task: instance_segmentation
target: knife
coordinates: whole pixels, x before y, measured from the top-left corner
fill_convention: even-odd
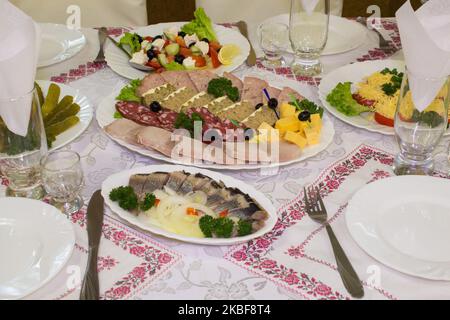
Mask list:
[[[252,45],[250,39],[249,41],[248,28],[246,22],[242,21],[237,22],[237,26],[240,32],[248,41],[250,45],[250,50],[249,55],[246,62],[249,67],[254,66],[256,63],[256,54],[254,49]]]
[[[87,211],[87,225],[88,241],[89,245],[87,266],[84,279],[82,285],[80,296],[80,300],[99,300],[99,284],[97,266],[98,251],[102,233],[104,202],[100,189],[93,194],[93,195],[89,203]]]

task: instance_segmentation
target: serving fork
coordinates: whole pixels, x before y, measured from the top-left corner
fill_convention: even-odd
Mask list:
[[[327,212],[319,191],[319,188],[315,188],[310,187],[308,191],[304,187],[304,193],[305,209],[308,215],[312,220],[325,226],[332,246],[336,261],[338,271],[345,287],[352,297],[357,298],[362,298],[364,295],[364,290],[359,278],[338,241],[331,226],[328,222]]]
[[[107,37],[107,30],[105,27],[101,27],[98,32],[100,47],[99,52],[95,60],[93,61],[96,63],[100,63],[105,61],[104,49],[104,45]]]

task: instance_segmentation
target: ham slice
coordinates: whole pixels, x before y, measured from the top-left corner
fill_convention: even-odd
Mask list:
[[[238,88],[240,95],[242,95],[242,93],[244,85],[242,81],[236,76],[231,73],[225,72],[224,72],[223,76],[231,81],[233,86]]]
[[[295,97],[297,99],[301,101],[302,100],[304,100],[304,97],[298,93],[298,92],[293,89],[289,87],[284,87],[280,94],[279,93],[278,99],[280,104],[284,102],[289,102],[293,99],[291,99],[291,95]]]
[[[278,99],[279,95],[280,97],[281,90],[273,87],[268,87],[267,90],[269,94],[270,97],[273,98]]]
[[[253,77],[246,77],[244,80],[244,85],[242,95],[242,100],[245,100],[251,103],[255,106],[260,103],[263,103],[263,89],[268,87],[269,86],[267,82],[261,79]]]
[[[208,85],[211,80],[217,78],[217,75],[207,70],[195,70],[197,71],[192,71],[188,72],[188,74],[191,80],[194,84],[198,92],[207,92]]]
[[[118,119],[113,122],[104,128],[107,133],[113,137],[131,144],[137,145],[137,133],[145,127],[138,124],[133,121],[126,119]]]
[[[171,84],[177,88],[178,89],[185,87],[189,88],[195,91],[196,92],[198,92],[194,83],[189,76],[188,72],[184,71],[166,71],[162,73],[161,74],[162,78],[167,82]]]
[[[166,82],[162,76],[158,73],[151,73],[142,79],[141,85],[137,88],[136,93],[139,97],[141,97],[147,92],[151,89],[164,85]]]

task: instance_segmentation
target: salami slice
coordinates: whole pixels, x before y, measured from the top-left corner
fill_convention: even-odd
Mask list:
[[[175,130],[175,122],[177,118],[178,114],[177,112],[169,110],[164,110],[157,113],[158,119],[161,124],[161,128],[171,131]]]
[[[116,108],[119,113],[125,118],[141,125],[150,126],[161,127],[161,123],[158,118],[158,114],[153,112],[146,107],[139,104],[135,102],[121,102],[116,103]]]

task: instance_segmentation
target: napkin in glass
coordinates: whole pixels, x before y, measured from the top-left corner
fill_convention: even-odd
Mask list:
[[[445,82],[448,75],[450,75],[450,0],[430,0],[415,12],[408,0],[396,13],[405,59],[408,71],[408,75],[412,98],[416,108],[420,111],[424,111],[435,98]],[[426,79],[442,79],[438,81],[430,81]]]
[[[18,135],[23,136],[27,134],[31,110],[31,95],[26,99],[21,99],[14,102],[14,99],[25,96],[33,90],[36,70],[39,47],[39,32],[38,27],[30,17],[6,0],[0,0],[0,45],[0,116],[9,130]]]

